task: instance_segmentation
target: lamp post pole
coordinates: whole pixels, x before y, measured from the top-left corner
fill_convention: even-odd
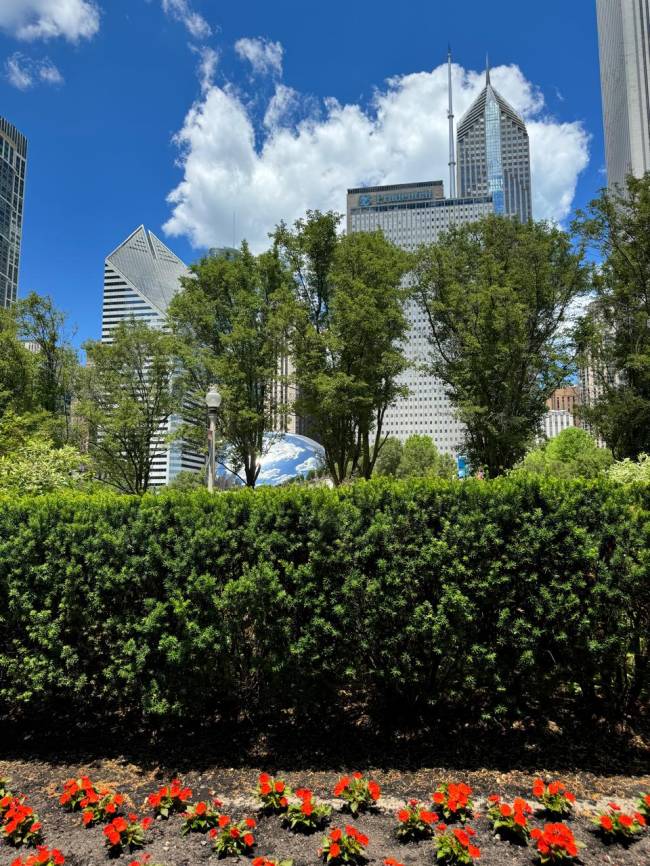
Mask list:
[[[206,395],[206,404],[208,411],[209,420],[208,441],[208,475],[207,484],[209,493],[214,493],[214,482],[216,470],[216,423],[217,413],[222,399],[216,385],[212,385]]]

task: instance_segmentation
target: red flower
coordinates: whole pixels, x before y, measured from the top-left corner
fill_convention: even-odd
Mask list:
[[[341,839],[342,833],[342,832],[340,828],[334,828],[330,833],[330,839],[335,842],[337,842]]]
[[[245,819],[246,826],[250,828],[255,828],[256,824],[255,820],[249,817]]]
[[[207,809],[207,804],[204,802],[200,802],[196,804],[195,809],[195,814],[198,815],[203,815],[206,813]]]
[[[398,817],[399,822],[405,822],[409,820],[410,816],[410,814],[408,810],[403,809],[398,812],[397,818]]]
[[[247,847],[252,847],[254,844],[254,837],[252,834],[248,833],[243,836],[243,840]]]
[[[610,817],[606,815],[602,815],[600,818],[600,823],[601,827],[607,831],[611,831],[613,827],[613,822]]]
[[[223,815],[221,815],[218,820],[218,823],[221,828],[225,827],[230,823],[230,819],[229,816]]]
[[[275,781],[275,788],[276,792],[281,793],[283,793],[285,789],[285,783],[281,781],[277,781],[276,783]]]

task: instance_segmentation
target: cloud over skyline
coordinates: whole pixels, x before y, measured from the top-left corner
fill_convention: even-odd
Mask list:
[[[263,111],[263,120],[259,124],[245,95],[230,85],[204,87],[203,95],[190,109],[176,138],[184,178],[167,197],[173,211],[164,228],[169,235],[186,235],[195,247],[220,246],[232,237],[233,213],[243,237],[258,251],[268,242],[267,234],[281,218],[291,223],[309,208],[344,210],[347,187],[435,179],[443,179],[448,189],[447,69],[445,64],[433,70],[390,77],[368,105],[342,104],[333,97],[320,102],[278,82]],[[491,72],[493,84],[527,122],[531,146],[534,218],[562,221],[569,215],[578,179],[589,161],[589,136],[580,121],[560,123],[546,112],[543,93],[514,65],[495,67]],[[453,65],[455,114],[458,120],[484,86],[484,74]]]
[[[60,38],[72,42],[93,37],[100,28],[100,11],[94,0],[0,0],[0,30],[17,39],[26,41],[45,40]]]

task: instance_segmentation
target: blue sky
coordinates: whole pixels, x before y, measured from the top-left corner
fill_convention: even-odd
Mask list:
[[[1,0],[0,5],[0,112],[28,136],[30,144],[21,271],[21,295],[31,290],[50,294],[77,327],[77,342],[99,336],[104,256],[142,222],[189,263],[207,246],[232,244],[234,216],[236,241],[247,235],[258,249],[278,218],[294,219],[308,206],[345,208],[344,188],[366,182],[390,182],[442,178],[447,182],[443,63],[448,42],[454,51],[458,115],[479,90],[488,51],[496,86],[525,115],[530,127],[536,216],[565,220],[572,207],[586,203],[603,184],[603,153],[595,5],[594,0],[548,0],[544,5],[503,0],[490,3],[468,0],[462,5],[431,0],[307,3],[294,0],[230,3],[201,0]]]

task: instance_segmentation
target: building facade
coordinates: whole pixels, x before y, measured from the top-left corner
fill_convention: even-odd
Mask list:
[[[650,3],[646,0],[597,0],[597,14],[605,147],[608,181],[610,187],[624,185],[626,177],[630,173],[639,178],[650,169]]]
[[[524,121],[497,91],[491,86],[489,69],[486,78],[486,86],[458,123],[457,133],[458,188],[460,197],[492,196],[494,213],[518,218],[524,223],[532,217],[531,180],[529,139]]]
[[[27,139],[11,124],[0,116],[0,307],[9,307],[17,298],[23,216],[23,209],[27,152]]]
[[[387,239],[407,251],[414,251],[421,245],[435,242],[441,233],[455,225],[473,222],[493,212],[492,198],[486,195],[467,198],[445,199],[442,181],[349,189],[347,197],[347,232],[382,230]],[[429,435],[441,452],[457,456],[463,439],[463,428],[456,417],[442,382],[422,370],[430,355],[429,328],[424,315],[416,303],[410,302],[407,307],[410,331],[405,350],[412,365],[399,380],[410,390],[407,397],[399,399],[387,409],[384,420],[384,432],[403,440],[414,434]]]
[[[120,323],[134,319],[158,328],[164,327],[166,310],[172,298],[181,289],[180,278],[190,276],[187,266],[151,232],[141,225],[105,259],[102,316],[102,342],[112,342],[112,332]],[[164,440],[180,423],[180,418],[173,418],[161,425],[159,436],[151,446],[155,451],[150,484],[155,487],[170,483],[181,470],[205,471],[205,457],[190,452],[180,441],[168,445]]]

